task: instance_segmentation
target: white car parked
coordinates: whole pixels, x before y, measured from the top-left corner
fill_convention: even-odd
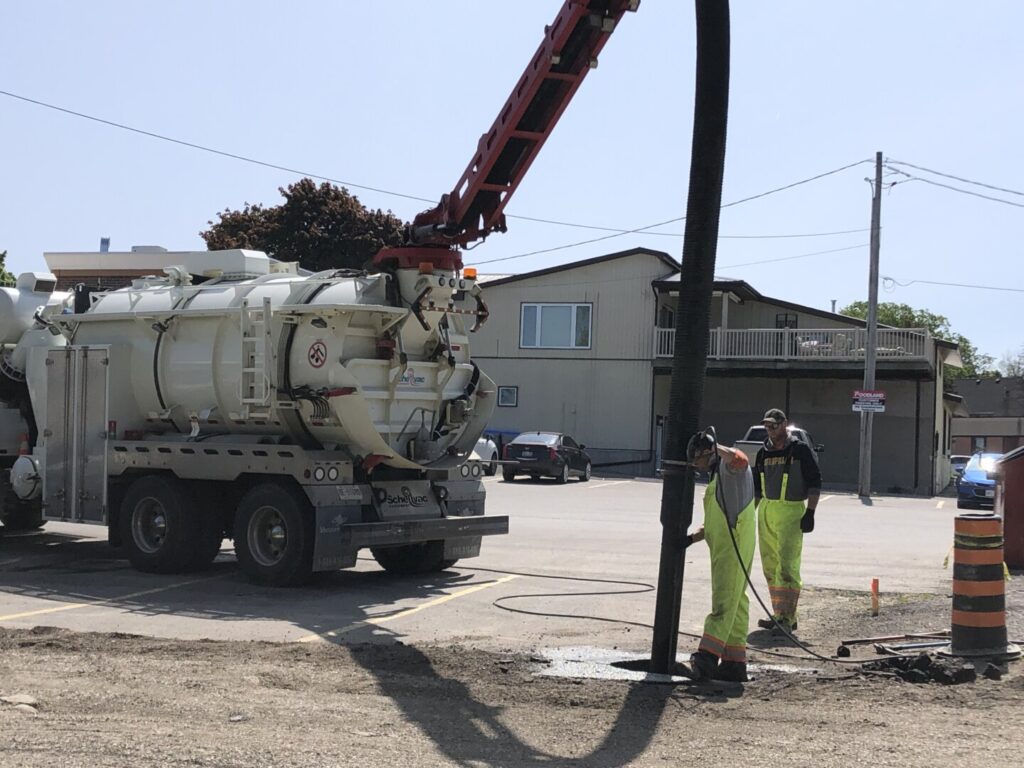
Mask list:
[[[485,436],[481,436],[476,445],[474,452],[476,456],[483,464],[483,468],[486,475],[491,476],[495,475],[498,465],[499,452],[496,444],[493,440]]]

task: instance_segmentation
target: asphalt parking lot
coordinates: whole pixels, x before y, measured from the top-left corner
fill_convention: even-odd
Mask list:
[[[510,515],[510,535],[485,539],[481,557],[460,562],[452,570],[426,578],[397,577],[384,573],[366,553],[353,570],[329,574],[302,589],[269,589],[248,583],[236,567],[228,540],[210,571],[176,577],[137,573],[105,540],[104,528],[51,522],[39,533],[8,537],[0,542],[0,625],[21,628],[44,625],[83,631],[117,632],[183,639],[253,639],[289,642],[341,642],[357,629],[360,638],[401,639],[406,642],[458,642],[489,649],[511,649],[582,643],[644,649],[648,644],[658,566],[660,481],[594,478],[590,483],[487,479],[489,512]],[[943,563],[951,547],[956,503],[951,499],[878,497],[868,506],[852,495],[823,493],[816,530],[805,539],[804,586],[867,592],[872,578],[879,578],[884,601],[902,594],[948,594],[951,572]],[[700,544],[687,553],[681,628],[698,632],[710,598],[707,550]],[[767,593],[755,559],[754,586]],[[702,486],[698,486],[695,525],[699,524]],[[752,602],[751,623],[759,616]]]

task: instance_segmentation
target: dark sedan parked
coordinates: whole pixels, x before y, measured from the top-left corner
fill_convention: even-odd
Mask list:
[[[957,505],[958,509],[983,508],[993,508],[994,503],[996,462],[1001,458],[1002,454],[994,453],[981,453],[972,455],[962,474],[956,481],[957,493]]]
[[[592,463],[590,458],[584,451],[585,446],[578,444],[570,436],[558,433],[546,432],[529,432],[520,434],[505,446],[502,464],[503,479],[507,482],[513,481],[517,474],[526,474],[534,478],[542,476],[554,476],[559,483],[565,483],[572,474],[578,477],[583,483],[591,479]]]

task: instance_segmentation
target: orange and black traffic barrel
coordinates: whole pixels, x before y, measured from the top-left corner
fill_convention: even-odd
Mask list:
[[[992,514],[962,514],[955,518],[954,545],[952,628],[950,654],[955,656],[1009,659],[1020,656],[1020,648],[1008,643],[1005,615],[1005,593],[1002,518]]]

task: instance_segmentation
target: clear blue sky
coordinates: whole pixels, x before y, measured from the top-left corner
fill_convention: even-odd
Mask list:
[[[364,203],[410,218],[427,204],[358,188],[358,184],[434,200],[453,186],[561,4],[561,0],[503,3],[480,0],[392,0],[282,3],[263,0],[164,3],[37,1],[5,4],[0,12],[0,90],[194,143],[347,182]],[[1024,191],[1024,154],[1021,150],[1024,5],[1016,0],[990,0],[974,5],[949,2],[733,1],[732,91],[724,202],[734,201],[885,153],[888,158],[1012,190]],[[13,272],[43,268],[43,251],[96,250],[101,236],[111,236],[114,251],[151,243],[174,249],[203,249],[198,233],[218,211],[252,202],[279,203],[277,189],[300,176],[169,144],[0,95],[0,245]],[[626,16],[507,209],[508,214],[631,230],[682,216],[685,211],[692,115],[694,42],[693,5],[685,0],[643,0],[639,12]],[[884,195],[881,274],[896,279],[879,297],[943,314],[984,352],[999,357],[1024,345],[1020,292],[946,287],[913,280],[1024,289],[1021,249],[1024,195],[991,190],[901,167],[910,174],[1016,203],[1000,204],[917,181],[898,184]],[[868,232],[818,237],[721,239],[717,274],[746,280],[764,294],[824,309],[867,297]],[[812,234],[868,229],[870,212],[869,163],[723,211],[723,236]],[[682,224],[659,228],[670,235],[635,234],[481,266],[483,272],[520,272],[644,245],[681,256]],[[578,243],[609,233],[510,219],[510,232],[494,236],[466,257],[470,264]]]

